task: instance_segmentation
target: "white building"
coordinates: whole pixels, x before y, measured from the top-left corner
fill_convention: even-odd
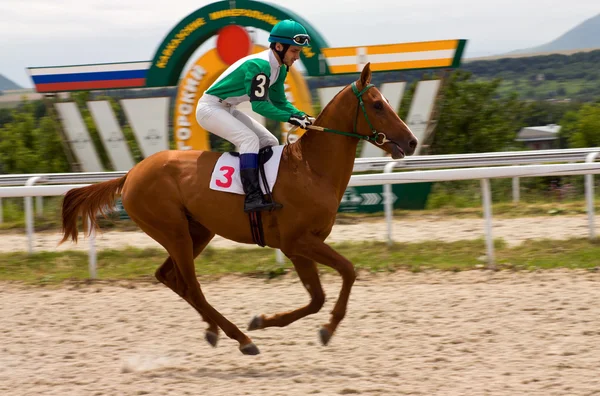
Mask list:
[[[517,135],[516,141],[524,142],[528,149],[538,150],[543,149],[549,149],[558,148],[559,142],[559,133],[561,129],[561,125],[552,124],[544,126],[535,126],[522,128]]]

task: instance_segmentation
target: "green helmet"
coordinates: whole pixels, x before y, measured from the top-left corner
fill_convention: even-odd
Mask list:
[[[290,19],[286,20],[283,20],[276,24],[271,31],[268,41],[271,42],[278,42],[284,44],[307,47],[310,47],[310,37],[308,34],[306,29],[299,23]]]

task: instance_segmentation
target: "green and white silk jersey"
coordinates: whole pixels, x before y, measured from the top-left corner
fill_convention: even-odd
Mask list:
[[[212,85],[204,93],[217,97],[229,105],[235,105],[249,100],[252,106],[252,110],[264,117],[282,122],[287,122],[291,115],[302,115],[306,114],[293,106],[286,98],[284,84],[287,74],[287,69],[285,65],[280,66],[272,50],[268,49],[259,53],[250,55],[239,60],[226,69]]]

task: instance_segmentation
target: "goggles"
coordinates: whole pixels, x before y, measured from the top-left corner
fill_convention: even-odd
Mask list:
[[[297,44],[301,45],[308,44],[310,43],[310,39],[309,35],[305,34],[298,34],[293,37],[293,41]]]
[[[296,44],[301,45],[309,44],[310,42],[310,36],[307,34],[298,34],[292,37],[291,40]],[[277,39],[275,38],[287,39],[285,40],[289,40],[291,39],[289,37],[278,36],[272,35],[271,37]]]

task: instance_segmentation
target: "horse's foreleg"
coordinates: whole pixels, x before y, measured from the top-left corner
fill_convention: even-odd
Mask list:
[[[292,262],[301,281],[310,295],[311,299],[310,304],[295,310],[270,316],[261,315],[254,317],[249,326],[248,330],[254,330],[269,327],[283,327],[308,315],[316,313],[320,310],[324,303],[325,297],[319,277],[318,271],[315,262],[302,256],[294,255],[296,256],[288,256]]]
[[[295,241],[295,251],[303,256],[334,269],[342,276],[342,285],[338,299],[332,311],[332,316],[330,322],[322,327],[320,331],[321,342],[325,345],[327,345],[331,337],[342,320],[345,316],[350,293],[356,277],[356,273],[353,264],[321,240],[314,235],[310,235]]]

